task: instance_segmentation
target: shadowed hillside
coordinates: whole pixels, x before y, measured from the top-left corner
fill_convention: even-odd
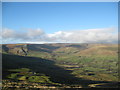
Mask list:
[[[112,45],[104,44],[40,44],[42,45],[36,44],[18,44],[14,45],[10,44],[12,45],[3,45],[3,80],[11,80],[15,82],[20,82],[25,81],[31,83],[40,83],[40,85],[44,85],[45,86],[46,84],[55,86],[64,87],[70,86],[71,87],[117,87],[117,80],[118,76],[117,63],[117,51],[118,53],[117,45],[111,44]]]

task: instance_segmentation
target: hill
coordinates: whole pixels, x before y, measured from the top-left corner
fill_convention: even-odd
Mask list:
[[[16,82],[21,82],[25,81],[31,85],[30,83],[42,83],[39,85],[50,85],[58,87],[78,87],[78,86],[82,88],[83,87],[117,87],[117,84],[113,84],[118,82],[118,45],[114,44],[79,44],[73,43],[75,44],[67,43],[57,43],[55,44],[4,44],[2,45],[3,65],[3,80],[8,80]]]

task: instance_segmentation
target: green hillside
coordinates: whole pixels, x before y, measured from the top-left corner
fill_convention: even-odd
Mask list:
[[[58,88],[62,87],[63,88],[68,87],[72,88],[72,87],[76,88],[93,87],[115,87],[119,86],[116,84],[118,81],[118,46],[115,44],[67,44],[65,43],[61,44],[57,43],[59,44],[6,44],[2,45],[2,49],[3,63],[2,61],[3,67],[3,87],[9,83],[7,82],[10,82],[19,83],[16,85],[21,87],[22,82],[26,83],[25,82],[28,84],[23,84],[30,88],[31,85],[37,84],[35,88],[42,88],[42,86],[47,87],[51,87],[53,86]],[[11,84],[9,84],[13,87],[15,86]]]

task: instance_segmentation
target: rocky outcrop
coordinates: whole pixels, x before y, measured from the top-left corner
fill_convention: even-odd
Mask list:
[[[27,45],[20,45],[12,46],[6,45],[2,45],[2,52],[5,53],[13,54],[22,56],[26,56],[28,52]]]
[[[16,52],[17,54],[18,55],[26,56],[28,51],[26,51],[28,50],[22,47],[18,49],[17,50]]]

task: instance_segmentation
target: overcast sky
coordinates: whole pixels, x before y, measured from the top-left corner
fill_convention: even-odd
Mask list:
[[[51,42],[56,43],[103,43],[116,43],[118,39],[118,28],[117,30],[118,24],[118,3],[116,2],[78,2],[75,3],[71,2],[60,2],[62,3],[48,2],[45,3],[41,2],[26,2],[28,3],[22,2],[15,3],[11,2],[11,3],[4,2],[2,7],[3,21],[3,29],[2,31],[3,43],[47,43]]]

